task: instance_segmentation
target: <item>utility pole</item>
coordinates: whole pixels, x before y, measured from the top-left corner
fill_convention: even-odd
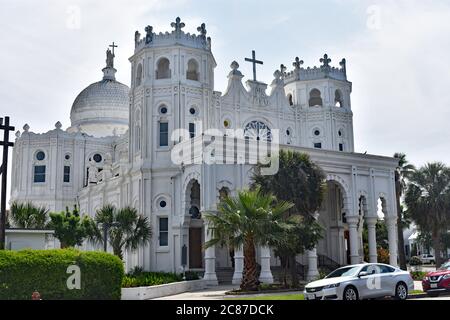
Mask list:
[[[0,144],[3,148],[3,152],[2,163],[0,168],[1,182],[0,210],[0,250],[5,250],[6,230],[6,206],[7,184],[8,153],[10,147],[14,147],[14,143],[9,141],[9,133],[16,129],[10,125],[10,117],[5,117],[5,121],[3,125],[3,118],[0,118],[0,131],[3,130],[3,140],[0,140]]]

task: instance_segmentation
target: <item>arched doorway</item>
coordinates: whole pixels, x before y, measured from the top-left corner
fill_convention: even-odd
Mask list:
[[[204,241],[203,236],[203,222],[200,210],[200,193],[200,185],[197,180],[192,180],[188,185],[186,192],[187,208],[188,212],[186,213],[190,216],[189,233],[189,265],[188,263],[189,269],[203,269],[204,266],[203,261],[203,254],[202,245]]]

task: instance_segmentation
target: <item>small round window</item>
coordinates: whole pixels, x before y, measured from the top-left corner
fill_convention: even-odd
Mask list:
[[[320,130],[316,129],[315,131],[314,129],[314,134],[315,136],[319,136],[320,134]]]
[[[45,153],[43,151],[39,151],[38,153],[37,151],[36,158],[38,161],[41,161],[45,159]]]
[[[230,126],[230,121],[228,120],[224,120],[223,125],[225,128],[229,128]]]
[[[289,136],[291,135],[291,132],[288,128],[286,131],[286,135]]]
[[[196,113],[196,109],[192,107],[192,109],[191,107],[189,111],[191,115],[195,115]]]
[[[70,160],[70,155],[68,154],[65,155],[65,160]]]
[[[96,154],[93,156],[93,160],[97,163],[100,163],[102,160],[102,156],[100,154]]]
[[[338,132],[339,137],[340,136],[342,136],[342,131],[340,129]]]
[[[163,114],[167,114],[168,110],[167,107],[164,106],[160,108],[160,113]]]
[[[161,208],[165,208],[167,205],[166,201],[162,200],[162,202],[161,200],[159,204]]]

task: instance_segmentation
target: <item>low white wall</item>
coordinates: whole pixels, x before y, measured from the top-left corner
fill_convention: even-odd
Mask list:
[[[121,300],[144,300],[157,298],[161,297],[168,296],[191,291],[200,290],[206,288],[206,282],[202,279],[200,280],[186,281],[167,284],[154,286],[145,287],[127,288],[122,288],[122,295]]]

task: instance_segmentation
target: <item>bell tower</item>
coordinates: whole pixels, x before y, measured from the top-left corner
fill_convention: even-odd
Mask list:
[[[352,90],[352,83],[347,80],[346,63],[344,58],[340,63],[340,68],[330,66],[332,61],[326,53],[320,60],[321,66],[310,68],[302,68],[303,62],[297,57],[293,63],[294,70],[284,74],[285,91],[290,105],[297,108],[301,131],[301,145],[304,147],[331,150],[345,152],[354,152],[353,125],[353,116],[350,97]]]
[[[207,37],[207,31],[204,23],[197,28],[198,34],[190,34],[183,31],[185,25],[178,16],[171,24],[172,31],[156,34],[152,26],[146,26],[144,38],[137,30],[135,34],[135,54],[129,59],[132,64],[130,102],[130,162],[139,160],[154,166],[170,166],[170,151],[176,141],[172,141],[171,134],[176,129],[187,129],[191,136],[195,136],[199,129],[200,124],[204,126],[208,121],[208,106],[212,100],[214,84],[214,70],[216,62],[211,51],[211,38]]]

